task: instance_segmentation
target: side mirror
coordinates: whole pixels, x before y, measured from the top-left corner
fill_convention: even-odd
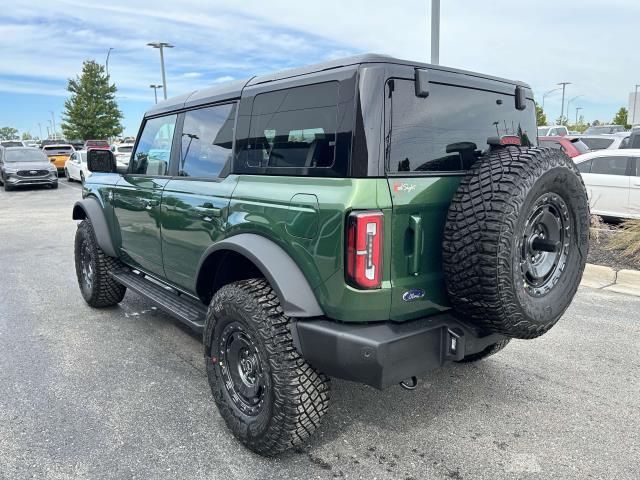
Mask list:
[[[424,69],[415,69],[415,95],[418,97],[425,98],[429,96],[429,84],[428,71]]]
[[[87,165],[90,172],[95,173],[117,173],[115,156],[110,150],[102,149],[89,149],[87,153]]]

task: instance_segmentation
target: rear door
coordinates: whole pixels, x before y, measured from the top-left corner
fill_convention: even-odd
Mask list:
[[[634,175],[631,176],[630,180],[629,203],[629,216],[635,218],[640,218],[640,157],[634,157],[633,161],[635,164],[635,168],[633,169]]]
[[[391,260],[392,298],[391,319],[400,320],[433,313],[449,307],[444,285],[442,261],[442,239],[448,207],[463,175],[478,158],[489,150],[489,137],[518,136],[523,145],[529,145],[537,139],[533,100],[528,98],[525,111],[515,109],[515,86],[500,82],[481,80],[483,90],[473,88],[468,78],[460,80],[460,84],[454,84],[455,76],[429,72],[429,94],[427,98],[417,97],[413,79],[398,78],[387,80],[385,112],[385,152],[388,183],[393,203]]]
[[[597,214],[614,216],[627,215],[629,211],[631,176],[630,177],[631,156],[607,156],[597,157],[593,159],[590,172],[585,179],[592,211]]]
[[[237,181],[237,176],[227,176],[232,158],[234,132],[237,103],[225,103],[187,111],[181,115],[182,128],[179,137],[177,160],[172,168],[172,178],[165,186],[162,199],[161,216],[163,262],[167,279],[181,288],[194,292],[198,266],[205,250],[224,235],[229,202]]]

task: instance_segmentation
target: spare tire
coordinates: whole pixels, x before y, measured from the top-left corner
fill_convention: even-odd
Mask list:
[[[523,339],[534,338],[547,332],[558,320],[569,305],[578,288],[587,258],[589,238],[589,209],[585,187],[578,171],[570,158],[558,149],[510,147],[496,149],[476,162],[462,180],[450,206],[446,221],[443,244],[444,273],[447,291],[456,314],[487,331]]]

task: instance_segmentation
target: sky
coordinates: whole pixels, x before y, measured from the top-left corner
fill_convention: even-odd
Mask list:
[[[153,106],[154,98],[150,84],[161,84],[159,53],[145,44],[161,39],[176,46],[164,52],[169,97],[222,82],[370,51],[428,63],[430,48],[430,1],[332,0],[309,2],[278,0],[209,1],[147,2],[136,0],[83,1],[16,1],[10,9],[0,9],[0,127],[11,126],[39,137],[53,118],[59,126],[63,112],[67,81],[80,73],[83,60],[92,59],[104,64],[110,47],[109,74],[118,89],[117,99],[124,116],[125,135],[136,135],[144,111]],[[442,0],[440,64],[528,82],[540,104],[544,93],[556,88],[558,82],[567,81],[566,100],[573,98],[568,117],[575,120],[575,107],[580,107],[586,121],[610,121],[621,106],[627,106],[629,94],[640,81],[640,68],[635,40],[640,13],[640,0],[579,0],[515,2],[511,0]],[[560,116],[561,92],[555,91],[545,98],[546,115],[550,121]]]

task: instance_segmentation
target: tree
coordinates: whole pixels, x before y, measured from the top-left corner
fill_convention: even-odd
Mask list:
[[[539,104],[535,103],[536,121],[538,126],[548,125],[547,124],[547,118],[542,108]]]
[[[109,80],[104,71],[104,67],[92,60],[83,62],[82,74],[74,79],[69,79],[67,89],[71,95],[65,102],[65,110],[63,117],[62,129],[66,138],[83,140],[92,139],[104,139],[117,136],[124,130],[120,122],[123,117],[115,99],[117,89],[115,84],[109,84]]]
[[[612,122],[615,125],[624,125],[626,129],[630,129],[632,127],[627,123],[628,115],[628,111],[625,107],[621,107],[616,114]]]
[[[28,132],[23,132],[23,133],[21,137],[23,141],[30,140],[32,140],[32,137],[30,133]]]
[[[557,118],[555,122],[555,125],[567,125],[567,117],[565,116],[561,116]]]
[[[0,140],[12,140],[16,138],[18,133],[18,130],[12,127],[4,127],[0,128]]]

